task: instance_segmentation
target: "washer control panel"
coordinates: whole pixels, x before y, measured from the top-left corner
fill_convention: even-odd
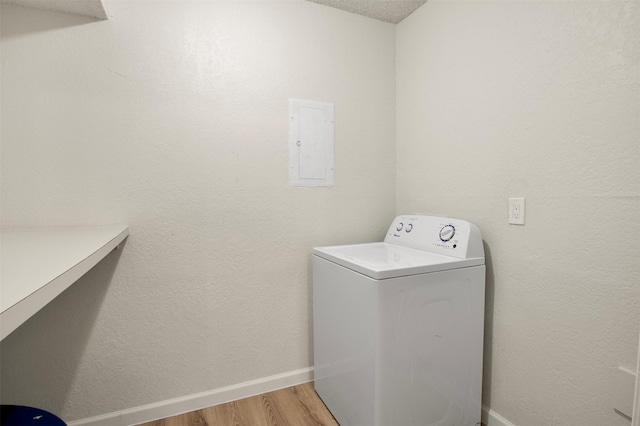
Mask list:
[[[463,220],[443,217],[419,215],[403,215],[395,218],[390,227],[385,238],[384,242],[461,258],[479,257],[484,256],[481,236],[477,227],[471,223]]]

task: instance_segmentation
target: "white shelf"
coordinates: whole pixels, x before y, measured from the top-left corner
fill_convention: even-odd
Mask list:
[[[4,338],[76,281],[119,245],[130,233],[127,225],[106,227],[86,228],[20,229],[2,229],[0,236],[1,251],[0,274],[0,341]]]
[[[66,13],[74,15],[80,15],[102,20],[108,19],[102,0],[0,0],[0,3],[9,4],[30,8],[34,8],[53,11]]]

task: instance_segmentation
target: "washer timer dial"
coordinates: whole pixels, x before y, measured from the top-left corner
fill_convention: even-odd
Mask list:
[[[448,242],[449,241],[454,237],[455,233],[455,227],[450,224],[443,227],[442,227],[439,233],[440,240],[444,242]]]

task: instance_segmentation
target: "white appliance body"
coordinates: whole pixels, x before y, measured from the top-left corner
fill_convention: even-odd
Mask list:
[[[315,389],[341,426],[424,425],[476,426],[480,424],[481,410],[485,277],[484,253],[480,233],[473,224],[455,219],[426,216],[399,216],[394,220],[383,243],[315,248],[313,258],[313,290]]]

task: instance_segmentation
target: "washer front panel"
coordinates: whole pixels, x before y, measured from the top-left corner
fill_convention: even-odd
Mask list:
[[[342,426],[435,425],[475,425],[480,422],[481,410],[485,266],[479,266],[383,280],[376,280],[313,255],[313,290],[315,389]]]

